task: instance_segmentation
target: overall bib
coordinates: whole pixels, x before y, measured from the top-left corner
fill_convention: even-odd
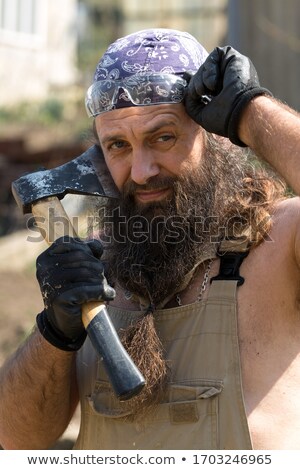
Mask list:
[[[166,399],[159,405],[155,413],[141,423],[134,422],[122,408],[113,393],[102,365],[88,339],[78,355],[78,378],[80,393],[82,418],[79,435],[74,448],[95,450],[102,449],[128,450],[137,449],[244,449],[252,449],[243,397],[237,327],[237,312],[236,297],[238,280],[229,275],[216,277],[210,284],[207,300],[174,308],[155,311],[155,324],[166,354],[166,359],[171,362],[172,380],[169,384]],[[109,313],[117,331],[124,328],[141,315],[140,311],[131,312],[109,306]]]

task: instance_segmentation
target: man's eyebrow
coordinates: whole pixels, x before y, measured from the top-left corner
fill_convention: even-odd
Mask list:
[[[124,136],[123,136],[120,134],[116,134],[112,135],[109,135],[101,139],[101,144],[107,144],[111,142],[114,142],[120,140],[124,140]]]
[[[144,132],[145,135],[153,134],[158,131],[165,127],[174,126],[178,124],[173,120],[165,121],[165,120],[155,124],[155,125]],[[116,134],[112,134],[105,136],[104,137],[101,141],[102,144],[106,144],[112,142],[120,140],[124,140],[124,135],[118,133]]]
[[[156,132],[160,130],[165,127],[174,126],[177,124],[174,120],[164,121],[166,120],[159,122],[156,124],[151,128],[146,131],[145,134],[151,134]]]

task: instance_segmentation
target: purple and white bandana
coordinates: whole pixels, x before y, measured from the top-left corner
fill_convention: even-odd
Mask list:
[[[100,60],[97,66],[94,77],[94,81],[108,80],[116,80],[128,77],[137,74],[148,72],[158,72],[166,74],[183,74],[186,70],[195,73],[205,60],[208,54],[204,47],[189,33],[176,30],[159,28],[143,30],[126,36],[117,40],[110,45]]]
[[[94,76],[94,82],[87,92],[86,99],[86,108],[89,116],[96,116],[104,111],[130,106],[143,105],[149,105],[162,102],[179,102],[178,97],[183,96],[182,85],[178,79],[178,87],[175,82],[172,90],[172,76],[182,76],[186,72],[195,73],[204,62],[208,54],[202,45],[189,33],[176,30],[159,28],[143,30],[126,36],[117,40],[110,45],[98,63]],[[155,74],[159,76],[157,85],[155,81]],[[131,85],[131,97],[128,89]],[[149,77],[149,81],[145,81],[145,77]],[[132,93],[136,94],[133,99]]]

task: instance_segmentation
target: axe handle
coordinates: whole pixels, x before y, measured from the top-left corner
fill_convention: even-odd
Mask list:
[[[91,341],[95,349],[103,362],[104,367],[109,378],[116,396],[123,401],[128,399],[139,393],[146,383],[144,378],[124,348],[114,327],[111,321],[104,303],[96,302],[89,302],[82,306],[82,320]],[[43,237],[49,245],[58,238],[68,235],[72,237],[78,237],[77,233],[72,225],[64,208],[60,201],[57,197],[50,197],[39,201],[32,206],[32,213]]]

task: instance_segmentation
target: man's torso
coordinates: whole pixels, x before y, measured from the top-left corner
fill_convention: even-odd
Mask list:
[[[290,227],[290,205],[293,213],[297,212],[298,201],[283,204],[274,219],[274,225],[269,238],[257,247],[252,249],[240,267],[240,273],[245,279],[245,283],[237,289],[237,302],[238,340],[241,364],[243,393],[249,429],[254,449],[300,449],[300,402],[298,398],[300,379],[300,357],[298,353],[300,340],[299,301],[299,270],[296,262],[292,227]],[[203,274],[201,269],[181,296],[182,305],[197,302],[198,293],[202,282]],[[113,306],[130,310],[137,310],[137,306],[126,299],[120,290]],[[219,273],[219,260],[215,260],[211,268],[210,277]],[[208,285],[203,297],[204,302],[209,294],[210,286]],[[176,306],[175,299],[166,306],[171,308]]]

